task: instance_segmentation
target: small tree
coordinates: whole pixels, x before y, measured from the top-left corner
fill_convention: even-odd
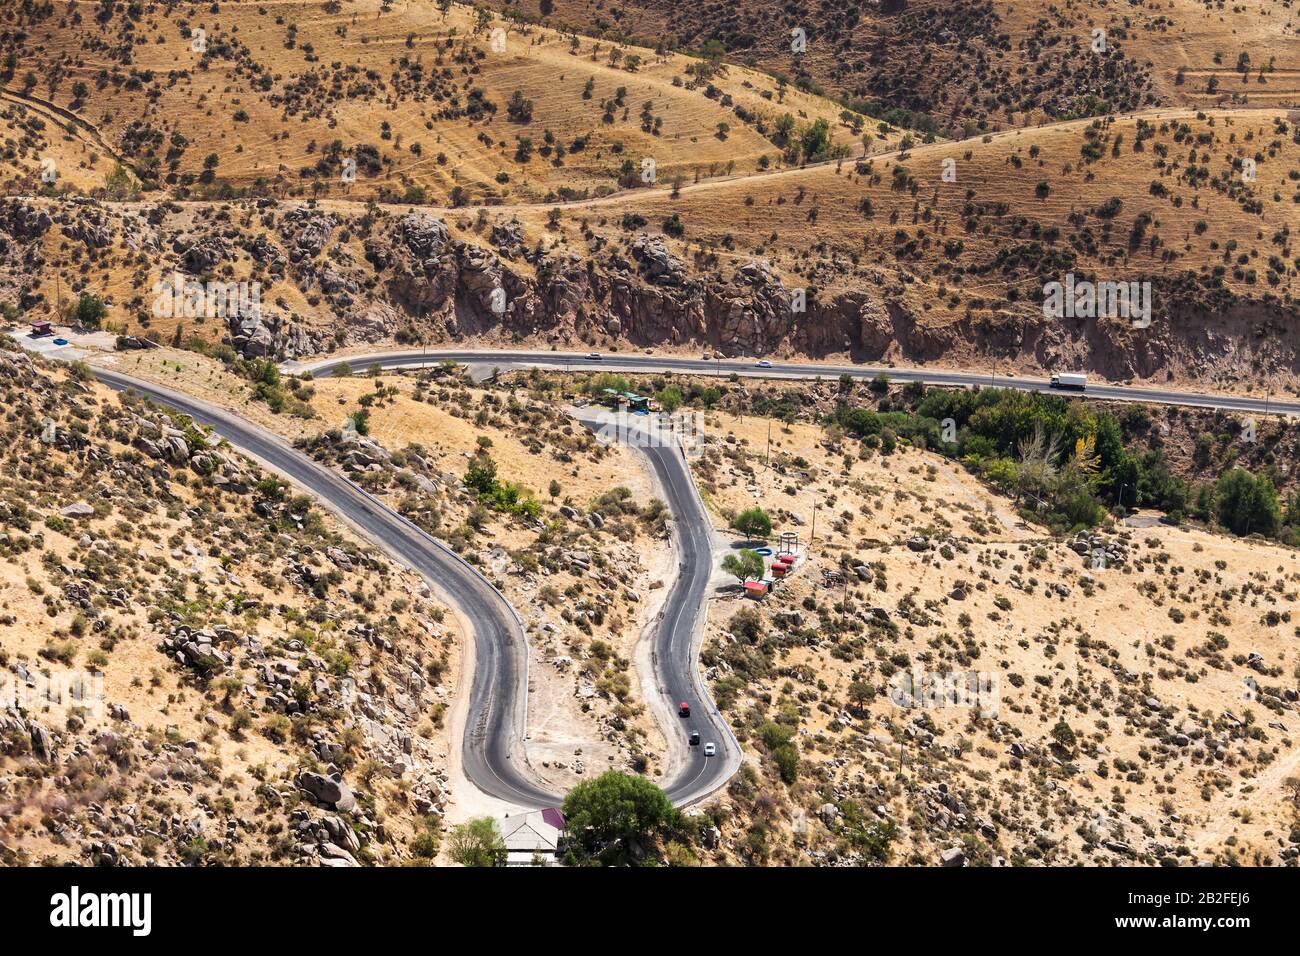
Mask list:
[[[1216,485],[1217,516],[1220,523],[1236,534],[1244,535],[1256,532],[1267,535],[1275,534],[1280,524],[1281,514],[1279,499],[1276,489],[1267,475],[1255,476],[1245,469],[1233,468],[1223,472]]]
[[[867,702],[874,698],[875,692],[873,685],[866,681],[856,680],[851,683],[848,689],[848,698],[854,710],[860,711]]]
[[[578,864],[634,864],[655,861],[653,846],[680,826],[681,816],[663,791],[645,778],[610,769],[596,779],[578,784],[564,800],[563,811],[570,840],[566,860]]]
[[[472,819],[453,828],[448,842],[449,854],[455,862],[468,867],[495,867],[504,866],[507,860],[507,848],[494,820],[486,816]]]
[[[71,304],[68,311],[68,318],[75,325],[86,328],[99,328],[103,320],[107,315],[107,307],[101,298],[93,293],[82,292],[76,301]]]
[[[1052,739],[1063,749],[1069,752],[1073,752],[1077,743],[1077,738],[1075,733],[1065,720],[1062,718],[1053,728],[1051,732]]]
[[[799,757],[797,747],[794,742],[794,727],[767,720],[759,729],[759,736],[776,766],[781,779],[787,784],[792,784],[796,781],[798,774]]]
[[[495,463],[490,456],[480,451],[472,458],[464,479],[466,486],[481,497],[492,493],[497,486]]]
[[[507,115],[513,122],[524,123],[531,122],[533,110],[533,101],[525,98],[520,90],[515,90],[507,103]]]
[[[743,549],[737,554],[728,554],[724,557],[721,565],[723,570],[737,578],[741,584],[752,579],[756,580],[761,578],[764,572],[765,566],[762,556],[750,549]]]
[[[762,508],[756,507],[743,511],[734,521],[735,528],[750,539],[760,538],[765,539],[771,534],[772,528],[771,520]]]
[[[680,388],[674,385],[669,385],[660,391],[656,397],[662,409],[669,413],[673,413],[682,405],[684,398]]]

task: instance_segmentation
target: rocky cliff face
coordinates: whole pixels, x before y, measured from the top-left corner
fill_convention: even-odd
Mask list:
[[[67,246],[101,265],[139,268],[142,256],[165,276],[174,272],[194,281],[256,280],[266,289],[260,310],[224,316],[219,328],[191,326],[206,337],[221,337],[247,357],[294,358],[348,346],[382,342],[525,341],[543,345],[621,345],[708,349],[727,356],[847,354],[856,360],[979,364],[994,361],[1030,369],[1083,368],[1113,377],[1150,376],[1166,371],[1191,377],[1245,375],[1300,368],[1300,323],[1277,304],[1240,300],[1191,272],[1159,280],[1157,301],[1164,305],[1149,328],[1137,330],[1120,320],[1049,320],[1029,301],[1002,310],[971,310],[953,322],[928,321],[923,289],[892,274],[871,272],[861,288],[833,294],[791,288],[762,260],[749,261],[728,272],[701,269],[677,256],[663,236],[640,234],[586,256],[566,247],[529,246],[519,221],[482,222],[470,241],[458,238],[440,215],[417,209],[398,215],[371,208],[325,208],[263,200],[231,207],[158,205],[138,207],[11,199],[0,202],[0,293],[24,310],[48,307],[53,251]],[[112,302],[114,320],[148,328],[149,283],[135,272],[141,295]]]

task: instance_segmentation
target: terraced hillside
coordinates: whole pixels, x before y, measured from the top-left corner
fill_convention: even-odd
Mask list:
[[[978,131],[1113,112],[1129,112],[1158,105],[1294,107],[1300,104],[1300,17],[1290,0],[1250,0],[1232,4],[1191,0],[1113,4],[1100,0],[1076,0],[1067,4],[986,0],[953,4],[927,0],[875,0],[859,5],[820,0],[805,4],[782,4],[752,0],[682,4],[667,0],[637,0],[613,5],[598,0],[523,0],[494,6],[520,9],[549,23],[568,23],[610,38],[669,36],[684,49],[701,50],[712,44],[730,59],[786,76],[803,89],[823,89],[872,111],[903,110],[924,114],[937,130]],[[808,42],[802,54],[792,49],[791,30],[803,29]],[[1105,48],[1094,51],[1094,30],[1105,30]]]
[[[39,115],[63,113],[81,125],[77,136],[98,141],[101,177],[118,158],[145,188],[165,188],[178,196],[343,196],[454,205],[577,198],[681,178],[717,177],[860,149],[866,118],[761,73],[713,61],[570,35],[502,20],[460,4],[442,12],[433,5],[321,2],[162,6],[57,4],[9,9],[4,40],[6,101],[25,105]],[[883,147],[903,134],[871,125],[872,139]],[[77,155],[64,181],[73,183],[90,160]],[[812,126],[819,131],[809,154],[795,146]]]

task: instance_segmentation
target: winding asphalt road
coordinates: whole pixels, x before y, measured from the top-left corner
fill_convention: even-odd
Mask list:
[[[712,738],[719,748],[716,758],[705,758],[701,748],[691,748],[683,771],[664,789],[676,804],[689,804],[722,787],[739,766],[740,751],[729,726],[717,711],[696,666],[703,613],[713,564],[711,526],[680,449],[650,446],[640,449],[649,458],[674,517],[675,546],[681,562],[678,576],[666,600],[655,638],[653,658],[657,681],[673,714],[682,699],[692,703],[692,718],[680,720],[680,728],[664,728],[667,733],[701,730],[704,742]],[[1051,391],[1050,380],[1018,376],[997,376],[940,370],[775,362],[764,368],[750,362],[604,352],[598,360],[584,354],[526,350],[442,350],[402,350],[284,365],[285,371],[326,377],[345,365],[359,372],[372,368],[403,369],[449,361],[471,366],[505,369],[532,367],[557,369],[668,373],[786,379],[837,378],[845,373],[855,379],[871,379],[882,373],[895,381],[918,381],[936,385],[1009,387],[1029,391]],[[1300,415],[1300,403],[1108,384],[1091,384],[1085,392],[1088,398],[1204,407],[1249,413]]]
[[[421,574],[465,615],[474,633],[475,663],[462,756],[465,773],[482,791],[521,807],[554,806],[562,799],[541,787],[523,765],[522,748],[527,701],[527,651],[520,620],[501,594],[475,569],[441,543],[354,484],[292,448],[276,435],[201,400],[105,369],[94,368],[95,375],[112,388],[134,390],[210,426],[232,444],[309,491],[397,559]],[[739,766],[740,751],[730,729],[713,704],[696,666],[703,613],[713,564],[710,523],[679,448],[649,447],[641,449],[653,468],[674,519],[673,532],[681,566],[661,613],[652,656],[659,685],[673,714],[680,699],[692,702],[692,717],[666,733],[698,731],[719,748],[715,758],[704,758],[703,748],[690,748],[683,768],[665,790],[677,805],[695,802],[723,785]],[[326,377],[341,367],[399,369],[446,361],[498,368],[536,367],[801,379],[850,377],[867,380],[883,372],[893,380],[957,386],[990,385],[1036,391],[1049,389],[1048,380],[923,369],[781,363],[761,368],[752,363],[637,354],[605,354],[598,361],[581,354],[519,350],[408,350],[284,365],[286,371]],[[1300,415],[1300,403],[1095,383],[1085,392],[1090,398],[1174,404],[1252,413]]]
[[[419,573],[461,610],[474,631],[475,663],[462,755],[464,771],[482,791],[521,807],[556,806],[563,798],[539,787],[515,758],[524,729],[527,700],[527,650],[519,620],[505,599],[481,574],[447,547],[353,483],[301,453],[278,436],[202,400],[107,369],[91,367],[97,378],[114,389],[131,389],[215,429],[228,442],[311,493],[398,560]],[[702,746],[686,748],[687,758],[677,777],[664,789],[675,804],[687,805],[719,789],[739,769],[740,749],[728,724],[713,704],[696,665],[712,564],[712,528],[680,447],[640,447],[651,464],[670,510],[679,571],[660,612],[652,658],[660,687],[673,714],[679,701],[691,701],[693,715],[664,731],[684,735],[699,730],[702,743],[715,742],[718,753],[706,758]],[[315,375],[327,375],[342,363],[336,362],[316,367]]]
[[[674,714],[678,701],[691,703],[691,718],[677,718],[679,735],[701,731],[701,746],[687,747],[688,758],[679,775],[664,789],[671,800],[679,804],[688,804],[720,788],[740,768],[740,749],[728,722],[718,711],[702,679],[697,660],[702,637],[708,586],[713,571],[712,528],[680,448],[659,446],[640,449],[650,461],[673,517],[674,548],[679,558],[679,573],[665,602],[656,634],[652,659],[659,684]],[[714,742],[718,751],[712,758],[704,755],[703,743]],[[665,728],[668,734],[676,728]]]
[[[473,631],[475,660],[462,757],[464,771],[483,792],[524,808],[557,806],[563,798],[538,786],[521,762],[527,691],[526,645],[518,617],[502,596],[478,571],[437,540],[351,482],[314,461],[272,433],[201,400],[95,366],[93,374],[111,388],[133,390],[211,427],[230,443],[319,498],[366,537],[421,575],[466,617]]]
[[[670,716],[672,724],[664,728],[665,734],[676,735],[677,745],[669,744],[685,757],[675,778],[664,789],[674,803],[684,805],[703,798],[725,784],[740,766],[741,750],[728,723],[715,706],[696,665],[703,629],[708,588],[713,568],[712,527],[680,444],[644,443],[633,447],[648,460],[672,518],[673,549],[679,560],[678,570],[656,621],[651,656],[656,682],[663,699],[663,712],[677,716],[679,701],[691,704],[691,717]],[[575,418],[597,432],[603,422],[603,410],[581,409]],[[691,732],[700,732],[701,744],[692,748],[684,743]],[[714,742],[718,751],[711,757],[704,755],[704,743]]]

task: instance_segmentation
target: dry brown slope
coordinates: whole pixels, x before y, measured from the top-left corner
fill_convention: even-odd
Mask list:
[[[802,125],[826,118],[837,141],[855,145],[858,136],[840,122],[841,106],[798,91],[783,91],[766,75],[732,66],[706,78],[690,76],[691,58],[582,39],[498,20],[480,30],[469,7],[457,5],[445,17],[429,5],[407,5],[394,9],[366,0],[337,9],[320,3],[227,4],[216,14],[200,6],[132,18],[125,7],[104,18],[60,4],[45,18],[8,14],[24,38],[10,44],[38,82],[30,90],[21,71],[12,83],[89,123],[148,180],[199,193],[216,187],[368,197],[418,187],[434,202],[447,202],[457,186],[475,200],[537,199],[571,190],[580,194],[638,184],[643,156],[656,159],[659,177],[711,175],[734,168],[752,170],[762,157],[779,162],[781,151],[765,133],[787,111]],[[343,184],[343,160],[358,160],[356,183]],[[508,114],[516,90],[532,109]],[[517,150],[520,138],[531,138],[534,152],[526,158]],[[630,182],[620,169],[629,158],[636,168]],[[504,49],[497,49],[491,30],[503,30]],[[203,52],[192,49],[202,29]],[[209,156],[218,162],[205,176]]]
[[[760,0],[682,4],[664,0],[639,0],[610,7],[596,0],[526,0],[517,6],[534,15],[550,9],[549,22],[587,25],[612,37],[672,37],[686,48],[699,49],[709,40],[720,42],[733,60],[816,83],[840,95],[925,113],[942,127],[957,131],[969,122],[982,131],[1099,111],[1130,111],[1153,105],[1218,105],[1235,102],[1272,106],[1300,105],[1297,13],[1287,0],[1248,0],[1230,5],[1184,0],[1113,5],[1100,0],[1080,0],[1068,4],[1000,1],[954,5],[930,0],[885,0],[879,4],[855,5],[823,0],[797,5]],[[792,53],[790,30],[804,28],[810,41],[804,55]],[[1093,29],[1105,29],[1108,49],[1101,57],[1092,52]],[[1216,91],[1206,89],[1210,74],[1219,77]]]

